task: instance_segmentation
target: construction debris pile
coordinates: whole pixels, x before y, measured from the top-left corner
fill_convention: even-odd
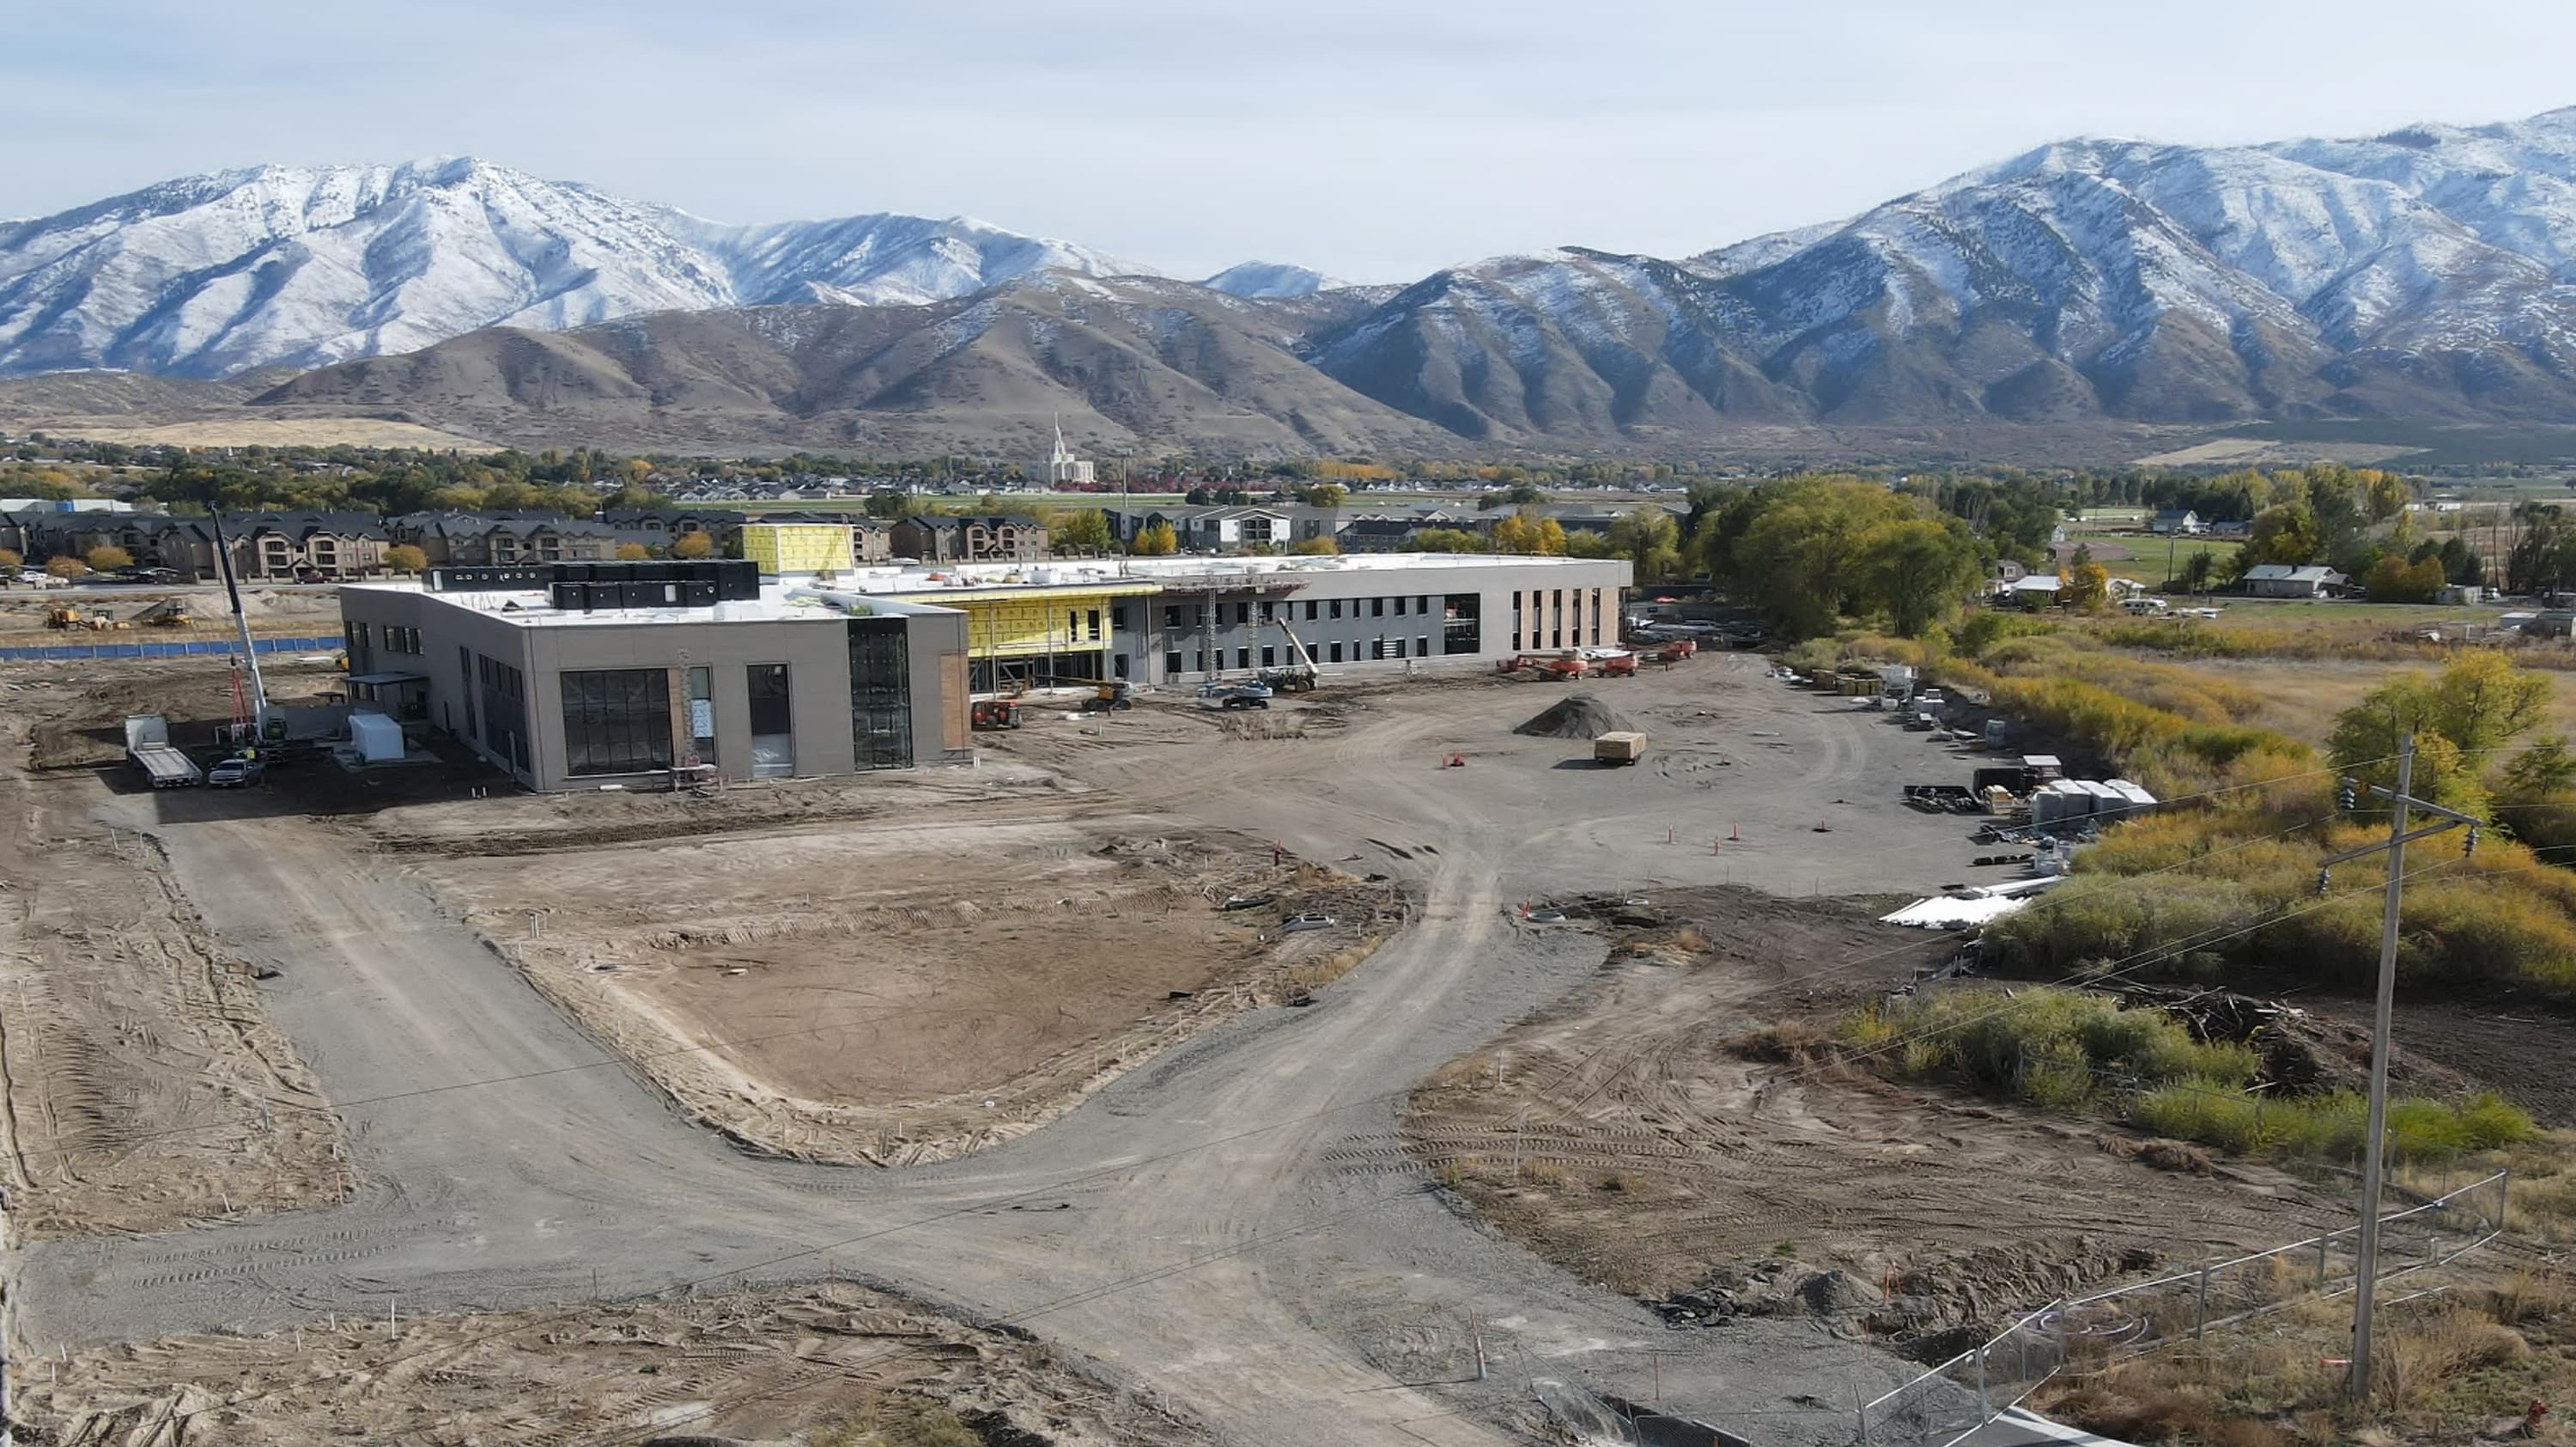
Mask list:
[[[1634,726],[1596,697],[1586,692],[1568,695],[1549,708],[1515,727],[1514,733],[1526,736],[1574,739],[1595,739],[1606,733],[1632,731]]]

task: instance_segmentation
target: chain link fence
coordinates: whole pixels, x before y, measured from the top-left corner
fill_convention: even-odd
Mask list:
[[[2062,1370],[2094,1368],[2186,1340],[2301,1299],[2352,1290],[2357,1276],[2359,1225],[2243,1257],[2057,1303],[2016,1321],[2002,1333],[1859,1408],[1856,1440],[1864,1447],[1947,1447],[1976,1432]],[[2505,1223],[2510,1173],[2499,1171],[2417,1205],[2381,1216],[2379,1280],[2447,1262],[2494,1239]]]

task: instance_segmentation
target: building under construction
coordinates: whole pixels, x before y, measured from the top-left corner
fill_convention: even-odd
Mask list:
[[[1626,561],[1454,554],[1164,559],[856,567],[826,540],[749,526],[744,560],[432,569],[421,582],[349,584],[341,593],[352,692],[401,721],[449,732],[535,790],[657,782],[699,771],[734,779],[827,775],[970,760],[972,695],[1121,680],[1140,685],[1192,684],[1276,668],[1407,669],[1423,666],[1483,667],[1514,654],[1616,643]]]

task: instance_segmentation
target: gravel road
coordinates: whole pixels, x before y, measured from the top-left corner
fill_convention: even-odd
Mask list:
[[[1339,731],[1300,741],[1113,747],[1065,742],[1061,766],[1116,795],[1405,879],[1422,901],[1405,929],[1312,1008],[1260,1011],[1175,1049],[1044,1131],[982,1156],[897,1174],[753,1159],[688,1123],[443,911],[395,857],[348,855],[343,838],[293,820],[159,822],[149,794],[115,800],[123,822],[158,832],[208,927],[249,960],[277,966],[268,1002],[343,1113],[358,1190],[349,1205],[164,1236],[38,1243],[12,1262],[12,1331],[33,1348],[206,1328],[261,1329],[332,1313],[478,1308],[852,1273],[979,1319],[1017,1322],[1236,1443],[1463,1443],[1519,1440],[1531,1376],[1563,1377],[1644,1401],[1657,1375],[1666,1404],[1772,1442],[1847,1438],[1849,1402],[1906,1376],[1905,1364],[1790,1322],[1673,1334],[1631,1301],[1560,1274],[1466,1219],[1391,1146],[1404,1091],[1429,1071],[1556,999],[1600,964],[1590,936],[1520,925],[1512,906],[1557,891],[1733,881],[1777,890],[1926,888],[1963,875],[1961,822],[1912,814],[1895,802],[1896,783],[1960,770],[1917,736],[1764,678],[1756,660],[1719,656],[1665,676],[1602,685],[1665,749],[1653,769],[1568,767],[1584,745],[1510,737],[1507,726],[1549,701],[1542,685],[1367,692]],[[1471,1320],[1493,1367],[1472,1381]],[[1434,766],[1451,749],[1469,755],[1464,771]]]

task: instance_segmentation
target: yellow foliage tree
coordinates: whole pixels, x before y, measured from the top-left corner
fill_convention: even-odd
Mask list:
[[[714,554],[714,543],[711,535],[703,530],[681,534],[675,537],[669,548],[670,556],[676,559],[705,559]]]
[[[1294,544],[1289,550],[1292,554],[1303,555],[1338,555],[1341,550],[1335,540],[1329,537],[1318,536],[1302,540]]]
[[[385,566],[396,574],[418,574],[426,568],[427,561],[424,549],[408,544],[399,544],[388,548],[384,555]]]
[[[1177,551],[1178,541],[1176,530],[1169,522],[1157,522],[1140,530],[1131,544],[1130,552],[1139,556],[1167,556]]]
[[[2107,602],[2109,594],[2109,575],[2103,566],[2088,559],[2070,566],[2065,575],[2058,596],[2060,603],[2068,607],[2087,610],[2098,609]]]
[[[83,555],[83,559],[91,570],[102,572],[116,571],[133,566],[133,558],[126,549],[112,545],[100,545],[90,549]]]
[[[614,551],[616,559],[622,561],[639,561],[647,559],[650,555],[649,551],[643,544],[629,542],[619,544]]]

